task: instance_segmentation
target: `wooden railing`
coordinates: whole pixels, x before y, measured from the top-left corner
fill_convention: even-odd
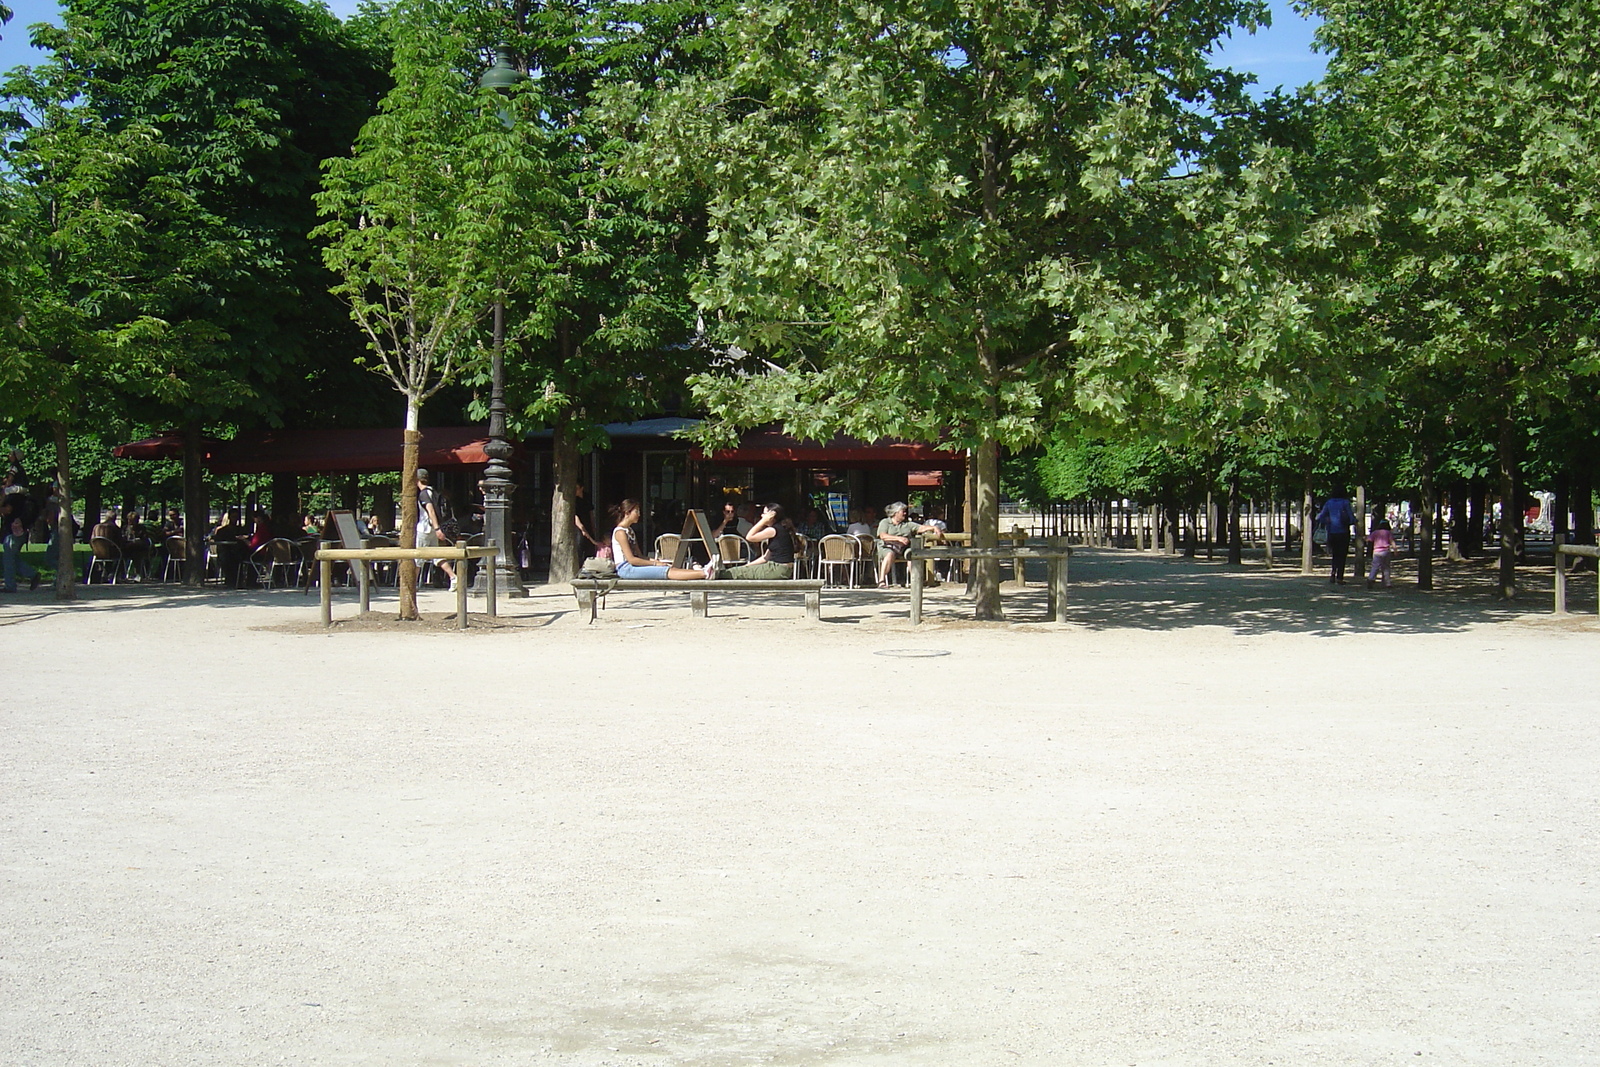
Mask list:
[[[1595,546],[1557,544],[1554,549],[1555,557],[1555,577],[1554,608],[1555,614],[1567,614],[1567,585],[1568,579],[1564,557],[1575,557],[1600,559],[1600,549]],[[1597,566],[1597,575],[1600,575],[1600,566]],[[1596,611],[1600,611],[1599,603]]]
[[[332,627],[332,568],[334,562],[343,561],[360,566],[360,611],[365,614],[370,608],[371,577],[369,567],[372,562],[410,560],[459,561],[464,565],[456,583],[458,624],[462,630],[468,627],[467,601],[469,584],[466,580],[465,563],[471,559],[492,559],[500,551],[494,544],[482,546],[446,546],[406,549],[402,548],[320,549],[314,555],[320,563],[321,609],[324,626]],[[487,614],[492,617],[497,616],[497,594],[495,569],[492,563],[487,567]]]

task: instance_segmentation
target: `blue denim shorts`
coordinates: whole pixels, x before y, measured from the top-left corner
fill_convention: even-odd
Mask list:
[[[669,568],[665,566],[636,566],[624,561],[617,563],[617,576],[622,579],[659,580],[667,579]]]

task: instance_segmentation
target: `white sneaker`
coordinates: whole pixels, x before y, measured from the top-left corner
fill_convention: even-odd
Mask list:
[[[453,592],[458,591],[459,578],[452,578],[449,584],[448,591]]]

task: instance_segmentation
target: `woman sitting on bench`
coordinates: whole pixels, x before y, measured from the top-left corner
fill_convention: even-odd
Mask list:
[[[795,555],[792,523],[785,516],[781,505],[774,503],[765,506],[760,519],[745,537],[750,543],[765,545],[761,556],[741,567],[734,567],[726,571],[725,577],[735,580],[787,580],[793,578]]]
[[[609,509],[615,523],[611,539],[612,550],[618,578],[625,580],[703,580],[712,576],[720,560],[716,556],[703,568],[679,568],[670,565],[669,561],[646,558],[639,554],[633,527],[641,516],[641,506],[637,500],[625,499]]]

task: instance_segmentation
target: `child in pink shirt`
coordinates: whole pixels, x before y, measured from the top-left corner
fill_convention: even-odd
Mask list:
[[[1372,553],[1372,560],[1366,586],[1370,589],[1381,570],[1384,587],[1391,587],[1391,557],[1394,545],[1394,540],[1390,524],[1387,520],[1379,519],[1368,537]]]

